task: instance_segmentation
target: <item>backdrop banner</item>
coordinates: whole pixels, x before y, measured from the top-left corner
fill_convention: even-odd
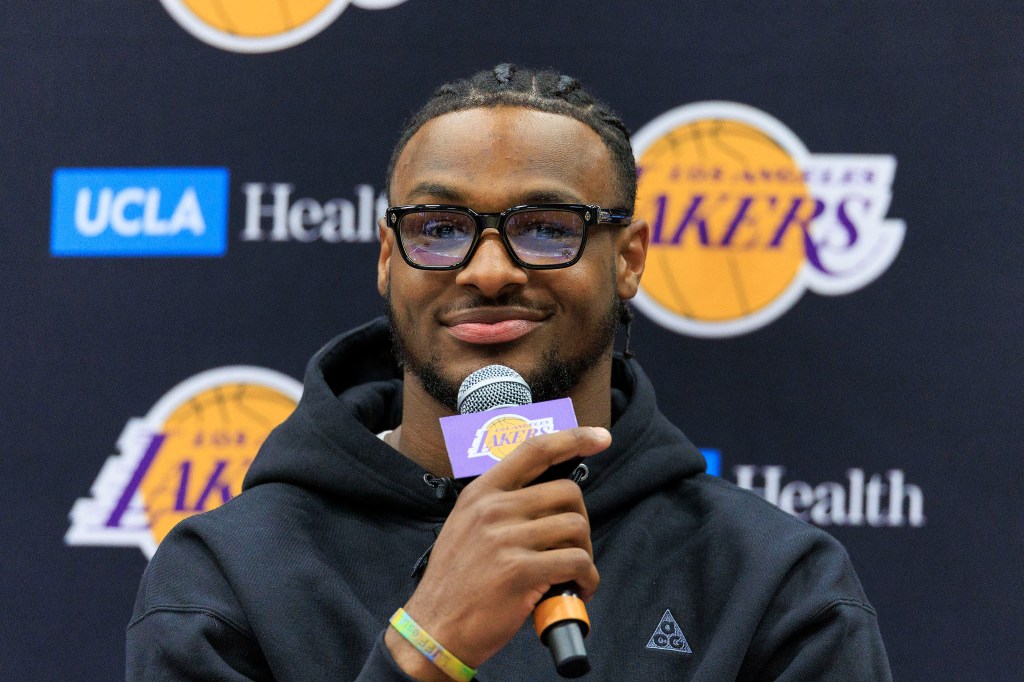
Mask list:
[[[660,407],[705,453],[711,471],[836,536],[847,547],[878,617],[896,679],[1014,679],[1024,676],[1024,620],[1015,604],[1024,556],[1022,353],[1022,138],[1024,10],[1010,2],[853,3],[641,2],[530,0],[507,4],[446,0],[167,0],[127,3],[35,1],[0,8],[3,247],[0,251],[0,346],[5,350],[0,463],[3,545],[0,680],[123,679],[125,630],[145,563],[176,521],[231,500],[263,439],[295,407],[306,360],[331,337],[384,312],[374,283],[385,168],[404,121],[442,83],[506,61],[570,73],[619,112],[631,129],[639,168],[637,212],[653,226],[648,265],[637,300],[631,345],[657,388]]]

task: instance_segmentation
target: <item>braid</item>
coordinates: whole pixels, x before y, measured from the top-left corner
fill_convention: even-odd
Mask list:
[[[507,86],[511,83],[512,76],[515,72],[515,68],[514,65],[504,63],[499,65],[493,70],[494,77],[500,87]]]
[[[549,70],[533,71],[503,62],[489,71],[481,71],[468,78],[444,84],[437,88],[432,97],[409,121],[400,136],[390,160],[385,181],[385,191],[390,195],[390,185],[399,155],[413,135],[428,121],[445,114],[466,109],[505,106],[518,106],[571,117],[587,125],[599,135],[611,154],[616,173],[622,205],[617,208],[632,209],[636,193],[636,166],[629,140],[629,131],[615,112],[589,94],[575,78]]]

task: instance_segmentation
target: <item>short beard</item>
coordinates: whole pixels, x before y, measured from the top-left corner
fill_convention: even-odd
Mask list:
[[[612,300],[602,317],[597,339],[574,358],[565,358],[554,348],[545,349],[539,368],[523,377],[531,389],[534,403],[566,397],[579,383],[583,375],[605,359],[614,339],[620,317],[622,302],[613,294]],[[423,362],[411,354],[398,326],[391,299],[390,285],[384,296],[386,313],[392,344],[393,353],[398,363],[413,374],[430,397],[454,413],[458,412],[457,399],[461,381],[457,383],[445,377],[441,371],[441,358],[435,354]]]

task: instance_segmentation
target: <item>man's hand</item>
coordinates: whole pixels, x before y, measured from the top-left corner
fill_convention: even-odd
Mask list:
[[[474,668],[498,652],[518,631],[544,593],[553,585],[575,581],[582,599],[589,600],[598,587],[599,576],[593,560],[589,521],[579,486],[568,478],[527,486],[551,466],[578,456],[588,456],[608,448],[612,439],[604,428],[581,427],[531,438],[464,489],[438,537],[420,584],[404,608],[416,622],[466,664]],[[409,674],[423,680],[447,680],[444,675],[390,627],[384,640],[398,664]]]

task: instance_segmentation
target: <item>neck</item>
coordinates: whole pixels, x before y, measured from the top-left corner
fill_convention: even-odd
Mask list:
[[[437,476],[452,476],[452,470],[447,455],[439,420],[454,413],[428,395],[417,377],[406,370],[404,376],[403,405],[402,423],[397,433],[398,441],[394,447],[425,470]]]
[[[391,443],[397,450],[427,471],[437,476],[452,476],[452,471],[439,422],[440,418],[455,414],[428,395],[417,377],[406,371],[404,376],[403,409],[402,423],[395,435],[398,443]],[[590,369],[581,377],[579,382],[569,393],[580,426],[599,426],[611,428],[611,357],[609,356]]]

